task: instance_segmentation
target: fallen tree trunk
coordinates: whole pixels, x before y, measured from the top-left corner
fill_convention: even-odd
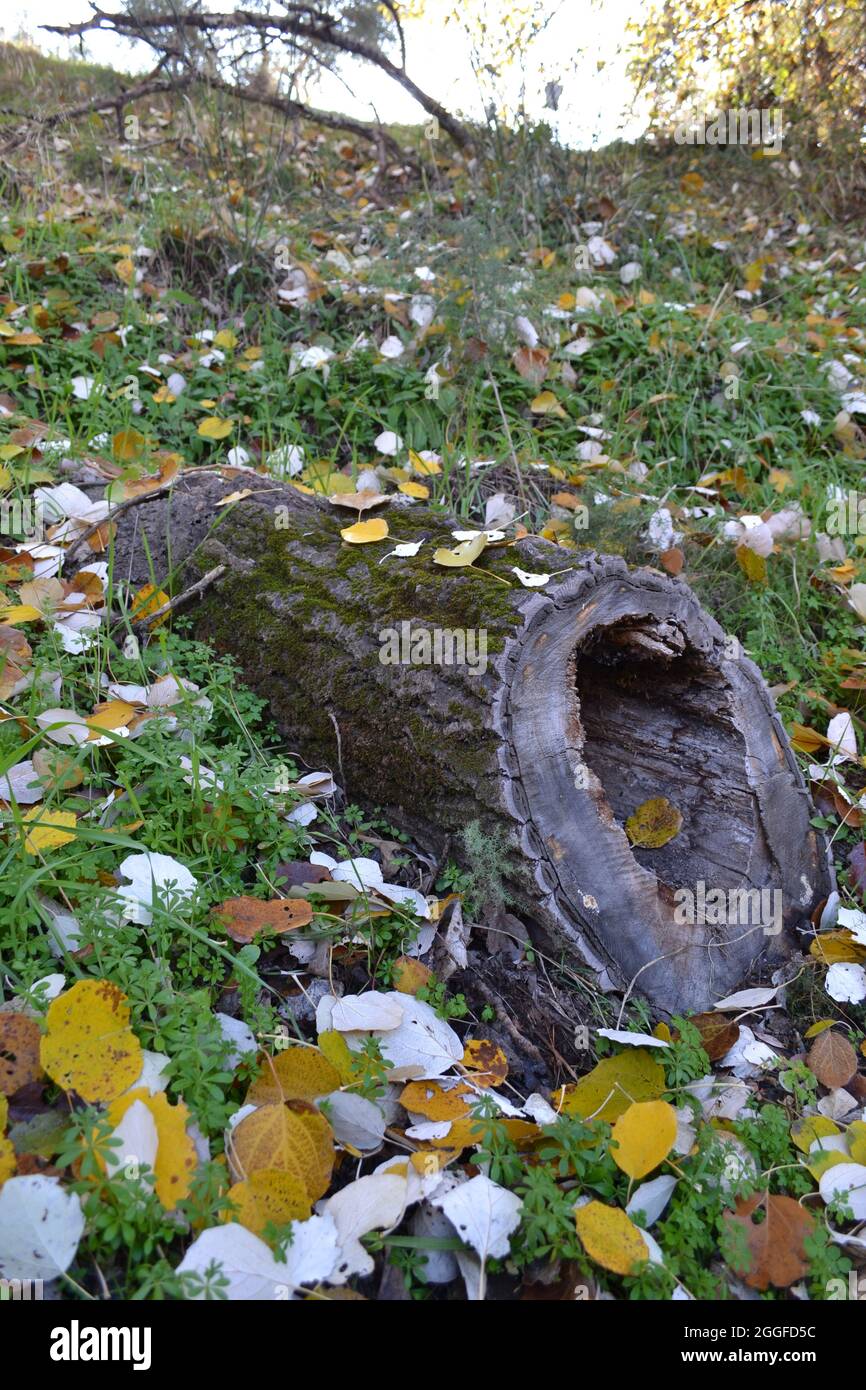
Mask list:
[[[483,553],[474,570],[442,568],[431,561],[436,546],[454,546],[449,524],[427,508],[390,506],[388,541],[350,546],[339,535],[352,513],[250,473],[225,479],[186,474],[166,496],[130,510],[118,522],[115,573],[139,582],[174,563],[176,590],[219,564],[227,567],[217,585],[192,610],[197,634],[237,658],[249,685],[266,700],[289,748],[333,769],[351,798],[379,806],[434,853],[472,825],[500,866],[508,894],[556,947],[589,964],[617,988],[633,986],[664,1010],[700,1009],[791,953],[799,926],[831,888],[824,840],[810,825],[810,799],[760,673],[702,608],[686,584],[651,569],[630,570],[620,558],[573,554],[535,540]],[[623,826],[639,806],[663,796],[683,817],[680,831],[655,849],[631,843]],[[533,571],[570,570],[534,592],[520,587],[510,567]],[[447,664],[448,632],[464,635],[464,664]],[[414,558],[384,557],[396,542],[425,541]],[[215,504],[243,485],[252,495],[223,510]],[[138,542],[147,533],[150,562]]]

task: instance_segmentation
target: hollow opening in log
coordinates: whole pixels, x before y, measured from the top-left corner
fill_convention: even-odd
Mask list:
[[[721,673],[685,642],[678,630],[658,621],[628,619],[597,630],[575,656],[575,680],[584,740],[583,759],[600,782],[607,805],[620,826],[646,801],[663,796],[675,805],[684,819],[681,830],[666,845],[653,849],[636,846],[632,851],[637,862],[670,890],[695,887],[698,880],[713,888],[737,887],[749,882],[756,837],[761,834],[753,791],[746,776],[747,746],[732,717],[730,688]]]

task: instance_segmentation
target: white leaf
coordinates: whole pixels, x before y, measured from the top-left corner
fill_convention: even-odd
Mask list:
[[[511,570],[517,577],[523,587],[531,588],[542,587],[549,582],[551,575],[544,573],[537,573],[527,572],[515,566]]]
[[[647,1046],[661,1048],[669,1048],[670,1044],[665,1041],[647,1034],[622,1030],[606,1029],[602,1028],[598,1030],[599,1035],[619,1043],[634,1046]]]
[[[60,1187],[58,1178],[41,1175],[9,1177],[0,1189],[0,1276],[7,1279],[41,1279],[49,1281],[66,1272],[74,1259],[85,1224],[79,1196]]]
[[[517,334],[520,339],[525,345],[531,349],[537,347],[539,340],[539,336],[535,328],[529,319],[522,315],[516,317],[514,326]]]
[[[373,1272],[374,1260],[360,1243],[360,1237],[374,1230],[386,1230],[395,1226],[402,1218],[406,1206],[407,1181],[400,1175],[380,1173],[363,1177],[349,1184],[335,1195],[319,1204],[319,1211],[332,1219],[336,1229],[339,1248],[337,1262],[329,1277],[330,1282],[342,1284],[353,1274],[367,1275]]]
[[[395,335],[388,335],[379,346],[379,351],[381,356],[387,359],[396,359],[402,356],[405,350],[401,339]]]
[[[177,1269],[178,1273],[195,1272],[203,1275],[210,1265],[218,1262],[230,1283],[223,1293],[230,1301],[282,1301],[291,1296],[297,1285],[329,1278],[337,1255],[337,1238],[333,1223],[326,1216],[313,1216],[307,1222],[292,1221],[293,1241],[287,1248],[286,1263],[278,1263],[266,1243],[244,1227],[231,1222],[204,1231],[193,1242]]]
[[[778,987],[757,987],[743,990],[722,999],[714,1004],[715,1009],[721,1011],[736,1011],[741,1009],[758,1008],[773,1002],[778,992]]]
[[[381,1048],[383,1055],[389,1064],[389,1080],[429,1079],[440,1076],[462,1058],[464,1049],[461,1040],[447,1022],[442,1019],[430,1005],[409,995],[393,992],[386,997],[400,1003],[403,1016],[400,1026],[381,1039]]]
[[[474,1249],[482,1261],[507,1255],[510,1248],[510,1236],[519,1223],[522,1202],[515,1194],[494,1183],[482,1173],[440,1197],[433,1196],[432,1203],[445,1214],[464,1241]]]
[[[403,448],[403,441],[401,437],[393,431],[389,430],[385,430],[379,434],[374,442],[377,450],[380,455],[393,456]]]
[[[131,1163],[150,1169],[152,1174],[155,1164],[159,1142],[155,1120],[150,1110],[142,1100],[136,1100],[127,1109],[112,1133],[112,1138],[121,1140],[119,1146],[106,1150],[105,1161],[109,1174],[115,1174]]]
[[[830,720],[827,728],[826,737],[833,746],[831,752],[835,759],[850,759],[856,761],[858,757],[857,741],[851,714],[846,711],[841,711]]]
[[[425,540],[414,542],[404,542],[399,544],[391,551],[386,553],[382,558],[383,560],[395,555],[401,558],[406,558],[415,556],[423,545]]]
[[[256,1039],[248,1025],[241,1020],[217,1011],[215,1016],[224,1039],[232,1046],[226,1057],[225,1064],[229,1069],[234,1070],[245,1055],[255,1054],[258,1050]]]
[[[27,760],[14,765],[4,776],[0,777],[0,798],[9,802],[15,801],[22,805],[31,805],[43,799],[44,789],[39,783],[39,774],[35,771],[32,761]]]
[[[88,740],[90,729],[82,717],[72,710],[57,708],[50,708],[36,716],[36,723],[46,734],[51,741],[63,746],[81,745]]]
[[[825,987],[827,994],[837,1002],[861,1003],[866,997],[866,972],[861,965],[850,963],[837,963],[830,966],[825,981]]]
[[[824,1172],[819,1181],[819,1187],[822,1199],[828,1203],[841,1196],[854,1214],[855,1221],[866,1221],[866,1166],[852,1162],[835,1165]]]
[[[653,1180],[643,1183],[635,1190],[625,1208],[627,1216],[634,1217],[639,1211],[644,1213],[647,1225],[652,1226],[665,1209],[678,1182],[678,1178],[668,1175],[661,1175]]]
[[[836,919],[839,926],[847,929],[858,943],[866,945],[866,912],[859,910],[840,907]]]
[[[330,1028],[337,1031],[386,1031],[398,1028],[403,1020],[403,1010],[398,997],[376,991],[368,991],[362,994],[346,996],[335,1003],[331,1016]]]
[[[386,1122],[384,1113],[378,1105],[356,1093],[336,1091],[323,1098],[325,1105],[324,1112],[332,1126],[337,1143],[350,1145],[355,1149],[365,1153],[375,1152],[381,1145],[384,1137]]]

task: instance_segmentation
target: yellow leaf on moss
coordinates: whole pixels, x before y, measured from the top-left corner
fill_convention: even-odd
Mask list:
[[[41,1041],[40,1056],[44,1072],[66,1091],[74,1091],[86,1102],[105,1102],[113,1100],[137,1081],[142,1071],[142,1050],[129,1025],[130,1010],[125,995],[109,980],[81,980],[52,1001],[46,1017],[47,1030]]]
[[[135,267],[131,258],[124,258],[115,263],[114,270],[117,277],[128,287],[133,285],[135,280]]]
[[[336,1067],[317,1049],[294,1045],[273,1057],[265,1056],[261,1060],[261,1071],[248,1089],[246,1102],[260,1106],[298,1099],[310,1101],[339,1089],[342,1079]]]
[[[658,1166],[670,1153],[677,1136],[677,1118],[675,1109],[666,1102],[659,1100],[634,1103],[618,1118],[613,1127],[611,1153],[616,1165],[632,1179],[642,1178]]]
[[[620,1275],[635,1273],[648,1259],[648,1249],[641,1233],[623,1210],[594,1200],[574,1212],[577,1233],[588,1255],[603,1268]]]
[[[399,484],[398,491],[410,497],[421,500],[429,499],[430,493],[429,488],[424,485],[410,481]]]
[[[351,544],[366,544],[380,541],[386,538],[389,533],[388,522],[382,518],[374,518],[365,521],[359,522],[347,528],[341,529],[340,533],[343,540]]]
[[[27,853],[35,855],[60,846],[75,839],[74,829],[77,823],[76,813],[50,810],[41,805],[30,807],[23,817],[24,821],[31,824],[25,838],[25,849]]]
[[[226,1221],[236,1221],[257,1235],[262,1235],[267,1224],[283,1225],[293,1220],[307,1220],[311,1214],[311,1204],[303,1181],[294,1174],[276,1169],[263,1169],[231,1187],[228,1196],[238,1209],[236,1213],[226,1213]]]
[[[625,830],[631,844],[644,848],[660,848],[676,837],[682,827],[683,821],[681,813],[670,801],[662,796],[644,801],[625,822]]]
[[[231,432],[233,428],[233,421],[211,416],[200,421],[197,432],[201,437],[212,440],[220,440],[226,438]]]
[[[434,563],[446,567],[466,567],[472,565],[488,545],[483,533],[470,540],[466,540],[451,549],[443,547],[437,548],[433,556]]]

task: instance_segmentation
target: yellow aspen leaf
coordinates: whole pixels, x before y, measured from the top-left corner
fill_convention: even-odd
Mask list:
[[[431,1121],[459,1120],[466,1117],[471,1106],[477,1102],[477,1093],[468,1086],[460,1084],[445,1090],[438,1082],[432,1080],[411,1082],[407,1084],[400,1096],[400,1104],[413,1115],[420,1115]]]
[[[766,582],[767,574],[766,559],[747,546],[742,544],[736,546],[735,553],[736,560],[742,572],[750,583],[761,584]]]
[[[341,529],[340,533],[343,540],[351,544],[364,544],[378,542],[386,538],[389,533],[388,522],[382,518],[374,518],[365,521],[359,522],[347,528]]]
[[[473,539],[462,542],[452,549],[441,547],[434,552],[433,559],[434,563],[446,567],[466,567],[472,565],[486,547],[486,538],[483,533]]]
[[[311,1101],[339,1089],[342,1083],[340,1072],[318,1049],[296,1046],[281,1051],[275,1057],[263,1056],[261,1070],[248,1089],[246,1101],[258,1106],[299,1099]]]
[[[113,436],[112,443],[113,453],[115,458],[124,462],[130,462],[139,458],[146,452],[147,444],[145,436],[135,429],[129,428],[120,431]]]
[[[22,331],[20,332],[14,332],[7,336],[6,340],[10,345],[21,346],[35,346],[40,345],[44,342],[40,335],[32,331]]]
[[[22,1087],[39,1079],[42,1074],[40,1055],[41,1032],[37,1021],[22,1013],[0,1013],[0,1094],[2,1094],[5,1108],[5,1096],[12,1095]],[[5,1128],[5,1113],[0,1128]]]
[[[817,1150],[809,1154],[808,1161],[804,1165],[815,1181],[818,1184],[824,1172],[829,1168],[839,1164],[851,1162],[850,1156],[835,1150],[823,1151]]]
[[[694,171],[690,171],[683,176],[680,181],[680,187],[682,192],[692,195],[700,192],[704,186],[704,179],[700,174]]]
[[[6,626],[14,626],[20,623],[36,621],[41,621],[44,616],[41,611],[31,605],[23,604],[19,605],[13,605],[0,610],[0,623]]]
[[[236,1213],[227,1213],[225,1219],[238,1222],[256,1235],[262,1235],[268,1224],[283,1225],[293,1220],[307,1220],[311,1214],[311,1203],[302,1180],[292,1173],[275,1169],[264,1169],[253,1174],[250,1178],[231,1187],[228,1196],[238,1209]]]
[[[135,267],[131,258],[124,258],[115,263],[114,267],[114,271],[117,277],[128,287],[133,285],[135,280]]]
[[[829,965],[837,963],[866,963],[866,947],[855,940],[847,929],[834,929],[822,932],[814,938],[809,947],[809,954],[822,963]]]
[[[640,1231],[622,1209],[608,1206],[598,1201],[592,1201],[575,1211],[575,1220],[577,1233],[587,1253],[597,1264],[614,1273],[624,1275],[635,1273],[648,1259],[648,1248]]]
[[[541,392],[533,398],[530,404],[530,409],[533,414],[544,415],[553,415],[563,419],[567,418],[567,414],[552,391],[547,390]]]
[[[8,1115],[8,1101],[5,1094],[0,1093],[0,1133],[5,1131]]]
[[[343,1085],[349,1084],[356,1079],[355,1065],[353,1059],[353,1055],[343,1035],[336,1031],[326,1031],[319,1035],[317,1041],[320,1050],[325,1057],[335,1068],[339,1074]]]
[[[110,1102],[137,1081],[142,1071],[142,1050],[129,1025],[130,1012],[126,997],[117,986],[106,980],[87,979],[79,982],[53,1000],[46,1016],[47,1029],[41,1041],[40,1056],[43,1069],[63,1090],[74,1091],[86,1102]]]
[[[507,1058],[503,1050],[491,1041],[482,1039],[468,1041],[462,1060],[462,1067],[473,1072],[473,1080],[485,1087],[494,1087],[503,1084],[507,1077],[509,1068]]]
[[[195,1145],[187,1130],[189,1111],[182,1101],[172,1106],[164,1092],[152,1093],[145,1088],[137,1088],[120,1097],[109,1107],[108,1116],[113,1128],[117,1127],[127,1110],[136,1101],[141,1101],[151,1113],[157,1130],[158,1144],[154,1167],[154,1189],[165,1210],[174,1210],[178,1203],[189,1195],[197,1161]]]
[[[214,416],[210,416],[200,421],[197,431],[200,437],[212,440],[220,440],[226,438],[231,432],[233,428],[233,421],[224,419]]]
[[[611,1139],[616,1143],[610,1150],[615,1164],[632,1179],[642,1178],[658,1166],[670,1153],[677,1136],[677,1118],[675,1108],[660,1099],[632,1104],[614,1123]]]
[[[334,1134],[330,1124],[325,1115],[311,1102],[301,1099],[294,1099],[286,1102],[286,1108],[299,1120],[313,1144],[316,1154],[318,1178],[323,1184],[322,1191],[326,1191],[331,1179],[335,1157]]]
[[[683,820],[681,813],[670,801],[663,797],[656,797],[648,800],[641,804],[625,822],[625,830],[631,844],[644,848],[659,848],[673,840],[682,828]]]
[[[8,1138],[0,1137],[0,1187],[10,1177],[15,1174],[17,1167],[17,1159],[14,1147]]]
[[[398,992],[415,996],[419,989],[428,985],[432,975],[432,971],[420,961],[414,958],[402,956],[396,960],[392,969],[392,976],[393,986]]]
[[[218,331],[213,340],[214,346],[220,349],[229,350],[234,349],[237,345],[238,340],[236,335],[231,329],[223,329]]]
[[[859,1120],[851,1123],[848,1127],[847,1136],[849,1152],[853,1161],[866,1166],[866,1122]]]
[[[399,483],[398,491],[412,498],[424,500],[430,497],[430,489],[424,485],[410,481]]]
[[[92,715],[88,717],[85,721],[92,731],[91,738],[99,738],[106,730],[114,732],[126,727],[136,714],[136,708],[125,701],[119,699],[105,702],[97,706]]]
[[[141,588],[134,596],[130,613],[130,620],[136,622],[141,622],[147,619],[170,601],[170,596],[152,584],[148,583]],[[170,615],[166,613],[153,623],[154,628],[158,627],[167,620]]]
[[[329,1185],[332,1163],[325,1172],[312,1136],[301,1118],[284,1104],[262,1106],[246,1117],[237,1125],[231,1137],[231,1159],[233,1168],[244,1178],[257,1171],[271,1168],[300,1173],[310,1199],[314,1201],[323,1196]]]
[[[790,1132],[792,1141],[801,1152],[808,1153],[812,1145],[816,1140],[835,1135],[841,1132],[838,1126],[829,1118],[821,1115],[803,1116],[795,1121]]]
[[[825,1019],[817,1021],[808,1028],[803,1035],[804,1039],[811,1039],[835,1025],[836,1020],[830,1019]]]
[[[616,1056],[604,1058],[586,1075],[577,1082],[560,1088],[552,1094],[552,1105],[565,1113],[585,1119],[592,1117],[612,1124],[633,1102],[660,1098],[665,1088],[665,1076],[663,1068],[648,1049],[631,1047]]]
[[[422,476],[433,476],[441,474],[441,464],[435,460],[423,460],[418,453],[409,448],[408,453],[409,461],[413,471]]]
[[[25,837],[25,852],[35,855],[56,848],[75,839],[74,829],[77,823],[77,815],[73,812],[50,810],[41,805],[37,805],[28,809],[23,818],[31,827]]]

